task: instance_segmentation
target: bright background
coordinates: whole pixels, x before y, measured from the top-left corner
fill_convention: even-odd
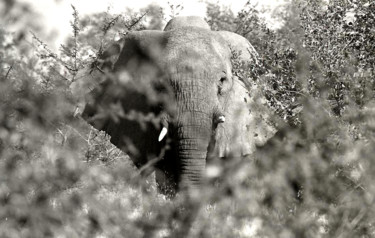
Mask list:
[[[200,0],[191,0],[187,1],[177,0],[103,0],[98,1],[90,0],[21,0],[21,2],[27,2],[32,6],[33,10],[40,14],[41,18],[35,20],[39,20],[45,28],[46,32],[50,34],[52,38],[48,40],[56,43],[53,47],[58,47],[71,32],[70,20],[72,19],[72,11],[71,4],[73,4],[81,15],[98,12],[105,12],[110,6],[110,13],[118,13],[123,12],[126,8],[130,8],[136,10],[143,8],[152,3],[155,3],[163,7],[167,16],[170,9],[168,3],[175,5],[181,4],[184,8],[179,15],[192,15],[205,16],[206,12],[206,2],[218,2],[219,4],[229,6],[235,14],[246,4],[247,0],[237,0],[233,1],[227,0],[208,0],[204,1]],[[257,4],[258,9],[267,8],[273,9],[282,4],[283,0],[251,0],[251,4]],[[271,20],[270,14],[264,16],[269,19],[271,26],[276,23]]]

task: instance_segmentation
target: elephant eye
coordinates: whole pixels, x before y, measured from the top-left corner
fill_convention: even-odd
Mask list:
[[[220,83],[222,84],[228,79],[225,77],[221,77],[220,79]]]
[[[227,80],[227,76],[225,71],[223,71],[220,78],[220,83],[225,83],[223,82]]]
[[[218,85],[218,94],[221,95],[224,93],[224,89],[225,87],[224,85],[225,83],[228,79],[225,71],[221,71],[223,72],[220,75],[220,77]]]

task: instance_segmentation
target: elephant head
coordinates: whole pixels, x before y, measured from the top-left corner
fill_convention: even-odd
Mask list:
[[[173,190],[177,188],[196,187],[201,183],[204,174],[207,158],[210,153],[222,157],[229,153],[241,156],[254,152],[255,142],[254,136],[259,126],[258,119],[252,113],[250,106],[253,99],[247,86],[251,79],[239,79],[232,74],[232,49],[240,52],[243,60],[256,63],[257,53],[246,39],[234,33],[221,31],[211,31],[207,23],[199,17],[178,17],[171,20],[163,31],[151,31],[147,30],[129,33],[124,38],[110,46],[102,55],[100,64],[95,66],[98,70],[93,69],[92,74],[98,83],[91,92],[82,116],[98,129],[106,131],[111,137],[111,142],[128,153],[138,167],[142,167],[160,154],[167,142],[169,149],[162,154],[162,159],[156,163],[157,179],[163,177],[165,182],[157,181],[162,188],[166,184]]]

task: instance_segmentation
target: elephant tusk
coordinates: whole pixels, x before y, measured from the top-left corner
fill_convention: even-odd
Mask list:
[[[219,116],[218,119],[218,123],[222,123],[225,122],[225,116]]]
[[[165,127],[163,127],[160,133],[158,140],[160,143],[161,139],[162,141],[163,139],[167,133],[167,128]]]

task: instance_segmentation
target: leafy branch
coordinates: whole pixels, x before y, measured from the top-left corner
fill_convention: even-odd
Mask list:
[[[75,5],[71,5],[71,6],[73,10],[73,20],[71,23],[71,25],[73,29],[73,37],[74,43],[72,52],[72,56],[74,64],[72,71],[73,73],[73,80],[74,82],[74,78],[79,69],[78,68],[77,62],[78,60],[78,36],[81,30],[79,26],[79,16],[78,12],[74,6]],[[65,48],[62,45],[63,49]]]

